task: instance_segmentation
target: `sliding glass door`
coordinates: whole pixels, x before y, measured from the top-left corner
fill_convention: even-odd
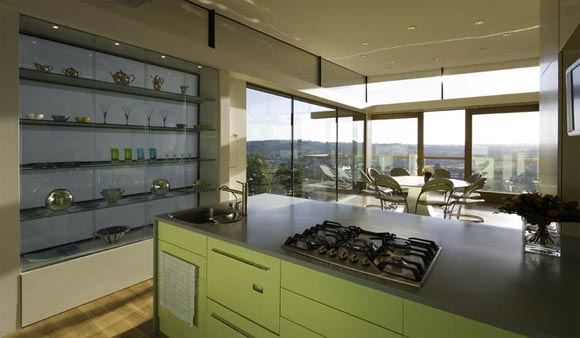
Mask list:
[[[465,171],[465,110],[454,110],[452,111],[444,111],[426,112],[423,117],[424,143],[423,151],[424,165],[448,170],[452,178],[459,179],[463,179]]]

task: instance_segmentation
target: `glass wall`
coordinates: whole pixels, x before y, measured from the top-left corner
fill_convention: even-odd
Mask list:
[[[375,168],[384,174],[389,174],[391,169],[395,167],[401,167],[406,169],[413,174],[417,174],[418,142],[418,118],[400,118],[373,120],[372,125],[371,137],[372,143],[372,157],[371,166]]]
[[[343,110],[338,111],[335,107],[326,106],[257,88],[247,88],[247,176],[250,187],[250,194],[271,193],[327,201],[331,201],[354,194],[359,190],[361,177],[358,169],[364,168],[364,139],[365,125],[364,114]]]
[[[326,88],[340,95],[347,97],[347,100],[355,100],[361,102],[365,102],[365,80],[364,76],[334,63],[322,59],[321,67],[322,83],[322,87]]]
[[[352,186],[338,177],[336,163],[337,130],[336,117],[336,109],[318,105],[307,102],[294,100],[294,166],[295,170],[294,187],[295,196],[327,201],[336,200],[336,189],[347,189]]]
[[[247,88],[247,172],[250,194],[271,193],[285,195],[292,195],[292,177],[291,173],[292,161],[292,133],[291,122],[292,102],[291,98]]]
[[[483,190],[508,193],[520,193],[526,191],[537,191],[538,185],[539,139],[539,111],[532,112],[481,114],[474,114],[472,118],[473,141],[472,148],[472,171],[481,173],[488,179]]]
[[[441,99],[441,75],[429,74],[431,75],[426,77],[408,78],[404,79],[379,77],[370,78],[368,85],[368,103],[373,104],[391,104],[398,103],[437,100]]]
[[[440,168],[447,169],[451,174],[451,178],[463,179],[465,168],[464,162],[465,146],[465,110],[454,110],[452,111],[444,111],[428,112],[424,113],[424,164],[436,168]]]

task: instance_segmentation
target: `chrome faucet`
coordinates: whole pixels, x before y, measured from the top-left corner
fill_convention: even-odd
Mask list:
[[[230,193],[234,196],[235,200],[235,204],[232,208],[241,212],[245,216],[247,215],[247,211],[248,189],[248,184],[245,182],[235,181],[242,185],[242,190],[237,190],[233,189],[226,185],[221,185],[218,189],[218,191],[225,191]],[[241,201],[238,201],[238,196],[241,196]],[[240,206],[241,203],[241,208]]]

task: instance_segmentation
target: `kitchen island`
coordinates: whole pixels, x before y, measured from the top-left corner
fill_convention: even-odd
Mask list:
[[[564,236],[562,258],[522,253],[521,231],[490,226],[404,214],[267,194],[249,198],[249,215],[240,222],[225,224],[192,224],[176,220],[167,215],[157,217],[157,252],[163,251],[184,259],[198,267],[198,278],[196,300],[196,321],[199,331],[191,330],[156,302],[156,319],[161,330],[170,337],[189,336],[299,336],[328,337],[335,334],[324,325],[319,330],[316,322],[309,323],[310,317],[321,323],[333,323],[341,336],[348,336],[347,328],[359,325],[359,336],[426,337],[504,337],[531,336],[580,337],[580,247],[578,239]],[[331,220],[346,225],[356,225],[368,231],[394,233],[401,237],[418,237],[434,241],[443,248],[424,285],[420,288],[362,275],[287,252],[281,247],[287,238],[325,220]],[[245,294],[246,283],[252,290]]]

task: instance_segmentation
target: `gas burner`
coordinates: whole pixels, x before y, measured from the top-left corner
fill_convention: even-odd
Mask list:
[[[393,233],[386,232],[382,233],[369,232],[356,226],[345,227],[334,221],[325,221],[306,230],[301,234],[297,234],[288,238],[283,246],[288,251],[313,258],[360,273],[377,277],[382,279],[391,280],[415,286],[422,286],[432,266],[440,251],[440,247],[433,241],[416,238],[402,238]]]

